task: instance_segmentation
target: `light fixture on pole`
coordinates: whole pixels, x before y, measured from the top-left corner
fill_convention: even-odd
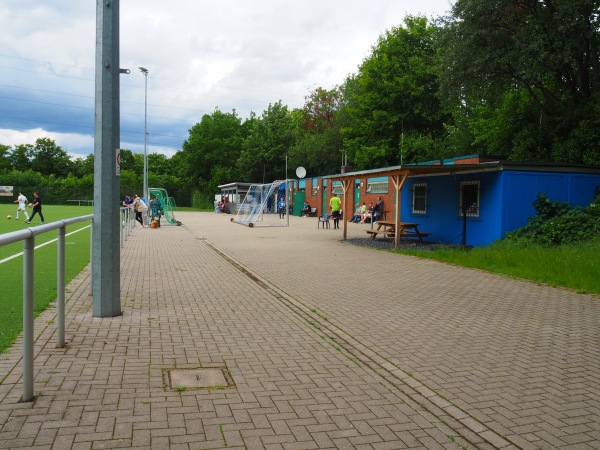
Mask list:
[[[145,78],[145,96],[144,131],[144,144],[143,167],[143,196],[148,203],[148,172],[147,139],[148,135],[147,130],[147,88],[148,70],[143,67],[139,67],[140,71],[144,74]]]

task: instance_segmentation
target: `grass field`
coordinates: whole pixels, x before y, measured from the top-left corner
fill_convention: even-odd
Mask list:
[[[566,287],[581,293],[600,294],[600,236],[593,240],[575,244],[552,246],[516,243],[508,241],[499,241],[489,246],[476,248],[469,250],[458,250],[454,248],[443,248],[429,252],[405,250],[393,250],[401,253],[446,262],[466,267],[475,268],[491,272],[530,280],[554,286]]]
[[[23,283],[22,270],[23,260],[21,255],[23,244],[20,242],[0,247],[0,270],[3,280],[3,291],[0,297],[0,353],[6,350],[22,330],[22,313]],[[36,316],[46,308],[50,302],[56,298],[57,272],[57,247],[56,242],[57,230],[36,237],[34,288],[34,299]],[[83,222],[66,227],[66,283],[73,278],[89,263],[90,253],[90,222]],[[24,222],[25,217],[21,211],[19,221],[15,220],[16,205],[1,204],[0,209],[0,234],[23,229],[42,224],[40,219],[37,215],[30,226]],[[62,206],[44,205],[43,210],[46,223],[93,213],[93,208],[86,206]],[[9,214],[13,219],[6,219]],[[31,215],[31,208],[27,211]]]

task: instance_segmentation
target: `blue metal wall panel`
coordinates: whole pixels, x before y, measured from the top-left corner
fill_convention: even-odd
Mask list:
[[[536,200],[538,194],[545,194],[549,200],[567,202],[573,206],[577,205],[586,206],[593,199],[596,186],[600,185],[600,175],[584,174],[537,172],[508,172],[503,173],[503,188],[506,198],[502,210],[503,216],[502,237],[508,232],[523,226],[527,223],[528,218],[532,217],[536,214],[532,203]]]
[[[569,201],[572,206],[578,205],[583,206],[587,206],[594,198],[595,194],[600,188],[600,175],[586,174],[570,174],[569,195]]]
[[[467,181],[478,181],[480,185],[480,206],[479,217],[467,217],[466,236],[466,245],[479,246],[488,244],[501,237],[502,227],[502,210],[501,206],[503,195],[500,179],[501,172],[482,172],[476,173],[434,177],[416,177],[409,180],[406,187],[402,192],[402,220],[419,223],[421,231],[431,233],[431,240],[449,243],[460,243],[462,239],[463,225],[463,218],[460,213],[459,209],[460,183]],[[427,183],[428,208],[426,214],[412,214],[412,190],[415,183]]]

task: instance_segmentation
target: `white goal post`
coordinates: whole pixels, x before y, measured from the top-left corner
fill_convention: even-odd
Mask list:
[[[236,216],[231,219],[232,222],[245,225],[251,228],[255,226],[289,226],[289,197],[287,187],[290,185],[285,181],[278,180],[271,183],[265,184],[254,184],[250,186],[243,201],[239,207]]]

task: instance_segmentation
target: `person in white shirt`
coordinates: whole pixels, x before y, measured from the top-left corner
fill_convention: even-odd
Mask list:
[[[28,201],[21,191],[19,191],[19,195],[17,199],[14,203],[18,203],[18,207],[17,207],[15,220],[18,220],[20,211],[23,211],[27,220],[29,220],[29,216],[26,210],[27,201]]]

